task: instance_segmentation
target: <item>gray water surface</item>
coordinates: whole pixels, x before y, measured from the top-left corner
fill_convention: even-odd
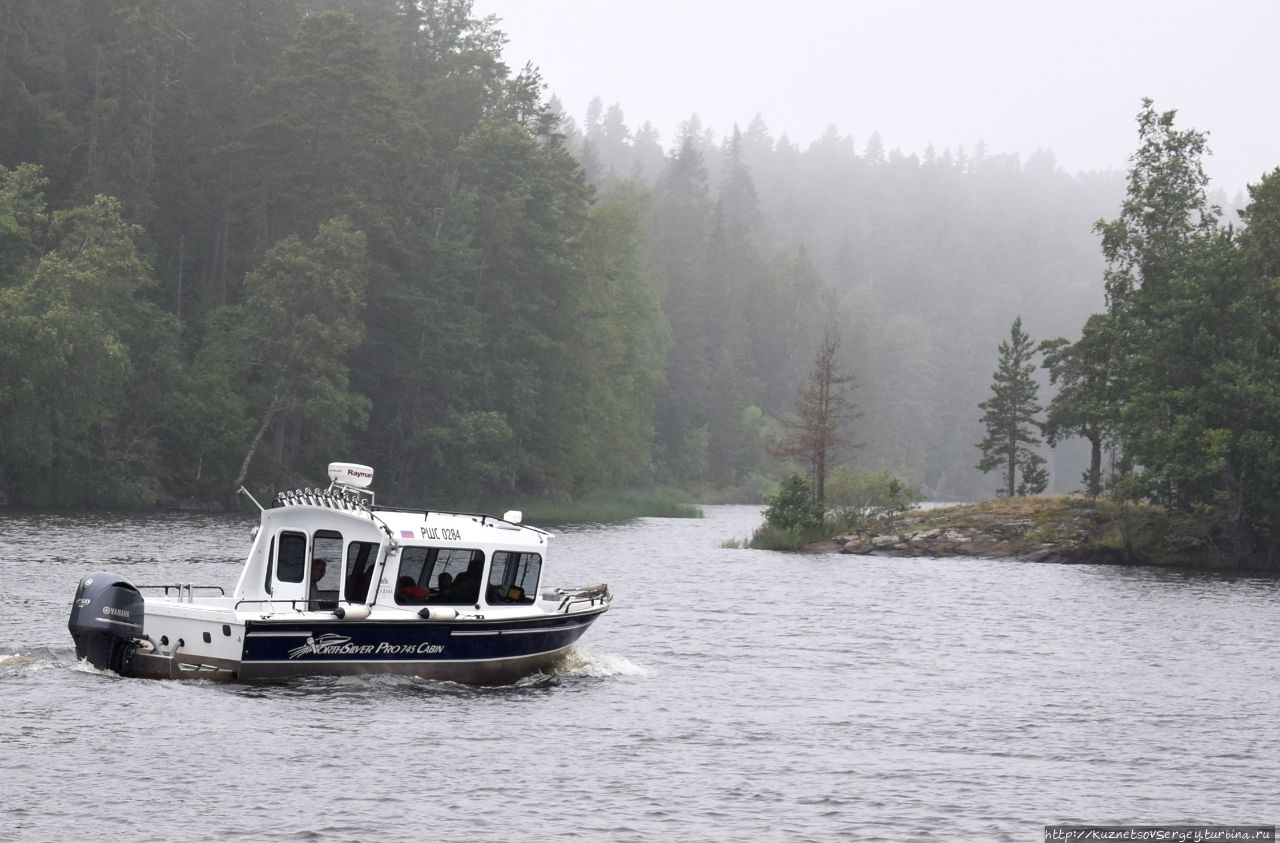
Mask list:
[[[617,600],[557,671],[497,690],[390,678],[309,679],[261,686],[125,680],[76,663],[65,621],[78,577],[95,568],[119,572],[138,584],[177,581],[234,586],[254,521],[228,516],[0,516],[0,794],[0,838],[19,840],[620,840],[1038,840],[1049,823],[1275,823],[1280,816],[1279,581],[1099,566],[1061,566],[972,559],[888,559],[724,549],[761,521],[755,507],[708,507],[702,520],[644,519],[616,526],[581,525],[560,529],[548,557],[550,585],[610,584]]]

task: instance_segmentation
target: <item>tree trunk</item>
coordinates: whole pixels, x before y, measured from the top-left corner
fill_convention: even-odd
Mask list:
[[[815,475],[813,493],[813,498],[816,503],[823,506],[825,512],[825,488],[826,466],[826,458],[825,449],[821,449],[815,461]]]
[[[1091,446],[1091,451],[1088,484],[1088,493],[1091,498],[1097,498],[1101,493],[1101,472],[1102,450],[1101,435],[1095,435],[1089,439]]]
[[[1006,489],[1008,498],[1014,497],[1016,485],[1016,470],[1017,444],[1014,440],[1008,450],[1007,457]]]
[[[250,463],[265,433],[272,421],[277,409],[279,398],[278,394],[273,396],[272,400],[265,414],[261,425],[250,444],[249,449],[243,461],[239,472],[233,484],[238,489],[245,480]]]

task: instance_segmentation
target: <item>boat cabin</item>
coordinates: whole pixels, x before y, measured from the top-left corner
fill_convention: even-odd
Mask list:
[[[273,612],[296,610],[334,611],[340,604],[413,609],[425,606],[467,607],[472,610],[533,605],[538,594],[547,533],[489,516],[425,511],[381,510],[323,492],[282,498],[283,504],[266,509],[233,598],[245,609]]]

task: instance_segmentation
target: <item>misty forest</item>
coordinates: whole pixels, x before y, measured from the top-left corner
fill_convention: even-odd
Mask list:
[[[1280,521],[1280,171],[1264,176],[1226,211],[1200,169],[1208,134],[1138,100],[1130,172],[1065,174],[1049,152],[995,156],[982,147],[904,152],[834,131],[803,149],[757,119],[719,134],[691,115],[677,138],[628,121],[623,105],[594,102],[584,115],[566,115],[532,69],[503,64],[501,21],[475,18],[469,0],[0,0],[0,501],[15,506],[175,506],[225,501],[232,490],[313,486],[331,459],[371,464],[390,499],[433,503],[515,498],[570,500],[607,490],[660,486],[706,500],[759,501],[797,468],[780,445],[824,336],[835,336],[853,410],[835,464],[894,474],[938,501],[1047,490],[1151,501],[1178,515],[1180,527],[1238,560],[1275,560]]]

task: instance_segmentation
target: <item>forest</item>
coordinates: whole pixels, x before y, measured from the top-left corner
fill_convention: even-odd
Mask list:
[[[772,133],[762,117],[718,135],[692,114],[675,139],[627,122],[622,105],[596,102],[579,118],[565,114],[533,68],[506,67],[500,20],[477,18],[468,0],[0,0],[0,501],[23,506],[173,506],[223,501],[241,483],[260,490],[315,484],[331,459],[373,464],[384,494],[434,504],[514,495],[571,500],[598,490],[663,485],[709,500],[761,500],[791,469],[775,448],[825,330],[837,331],[857,410],[845,463],[901,476],[936,500],[987,497],[997,485],[977,468],[981,402],[996,364],[996,345],[1016,316],[1035,338],[1087,342],[1091,314],[1139,308],[1171,265],[1147,266],[1156,224],[1143,209],[1139,189],[1121,173],[1064,174],[1050,154],[990,155],[983,147],[905,152],[832,131],[805,148]],[[1200,236],[1263,274],[1272,273],[1258,192],[1237,232],[1199,184]],[[1051,490],[1077,490],[1092,449],[1083,429],[1066,422],[1044,455]],[[1145,451],[1124,458],[1116,425],[1105,436],[1119,475],[1153,464]],[[1275,336],[1258,325],[1254,351],[1273,361]],[[1047,391],[1066,373],[1044,368],[1036,376]]]

